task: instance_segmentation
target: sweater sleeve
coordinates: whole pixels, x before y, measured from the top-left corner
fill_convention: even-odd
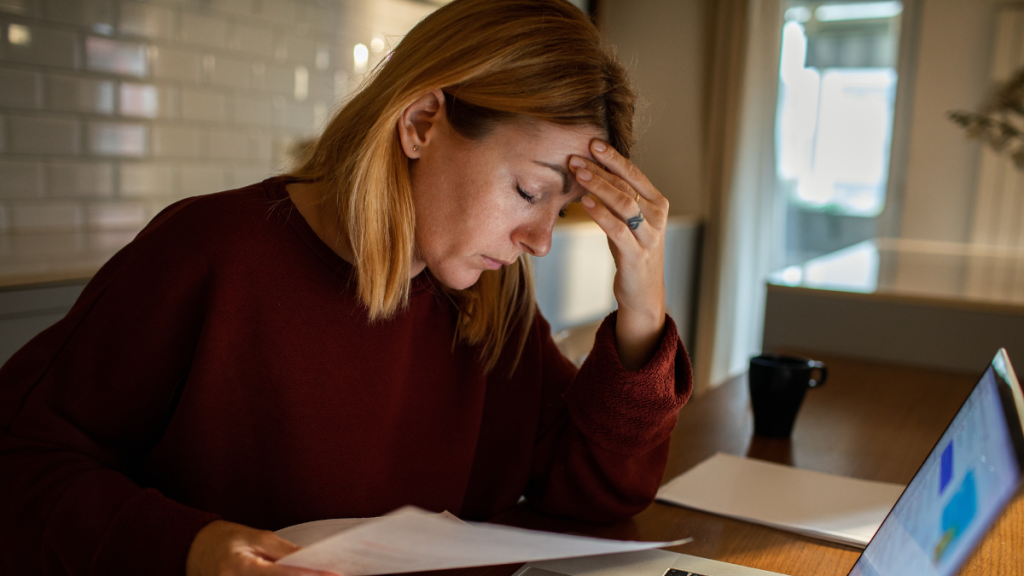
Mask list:
[[[166,229],[173,212],[188,208],[184,202],[169,208],[99,271],[66,317],[27,343],[0,370],[0,574],[163,574],[184,575],[186,555],[194,535],[217,516],[175,503],[155,490],[142,488],[137,476],[140,461],[163,433],[185,380],[202,323],[203,265],[190,250],[188,230]]]
[[[653,500],[659,487],[667,459],[670,435],[675,425],[677,412],[688,399],[692,389],[692,375],[689,360],[672,319],[667,317],[661,343],[651,360],[642,369],[627,371],[620,363],[615,342],[615,312],[600,324],[591,353],[577,372],[558,350],[549,334],[541,336],[545,387],[540,427],[531,477],[526,496],[532,505],[547,513],[595,521],[618,521],[628,518],[646,508]]]

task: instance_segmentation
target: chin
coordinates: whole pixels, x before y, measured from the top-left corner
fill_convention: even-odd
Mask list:
[[[468,289],[477,283],[483,271],[479,269],[439,270],[436,271],[431,268],[431,272],[437,280],[450,289],[459,290]]]

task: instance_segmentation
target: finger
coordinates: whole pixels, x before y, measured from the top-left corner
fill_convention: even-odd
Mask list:
[[[253,544],[253,548],[270,560],[275,561],[301,549],[301,547],[284,539],[269,531],[261,531]]]
[[[638,208],[637,214],[633,216],[626,219],[626,224],[629,229],[635,232],[639,229],[641,225],[645,222],[645,218],[642,211]]]
[[[602,140],[594,139],[591,143],[591,149],[596,160],[613,173],[622,179],[645,197],[645,193],[657,192],[653,186],[639,168]],[[642,187],[646,192],[641,192]]]
[[[611,210],[627,227],[631,231],[646,244],[650,239],[650,235],[654,232],[649,225],[645,226],[646,216],[637,201],[637,194],[626,185],[626,191],[615,185],[615,181],[622,181],[613,175],[609,175],[607,179],[598,177],[591,172],[591,168],[598,169],[589,162],[587,168],[577,168],[576,176],[578,181],[590,192],[599,199],[606,208]],[[579,162],[573,162],[578,166]]]
[[[633,250],[638,247],[638,239],[624,221],[612,212],[608,207],[588,196],[583,198],[581,202],[585,209],[591,217],[605,233],[615,246],[621,251],[625,249]]]
[[[303,548],[268,531],[261,531],[253,548],[264,556],[266,562],[267,576],[340,576],[333,572],[324,571],[293,566],[288,566],[274,563],[278,560]]]
[[[635,215],[638,210],[636,200],[636,194],[626,184],[625,188],[616,185],[615,180],[621,180],[613,177],[609,178],[601,177],[598,172],[600,168],[592,163],[587,162],[585,167],[578,167],[578,162],[574,159],[576,170],[576,179],[587,191],[597,197],[606,206],[618,215],[623,220]]]
[[[587,168],[594,172],[596,176],[603,178],[617,188],[621,190],[630,197],[637,208],[629,213],[637,215],[639,210],[639,216],[634,216],[634,219],[648,221],[653,228],[661,229],[667,218],[668,203],[663,198],[663,203],[653,202],[645,198],[633,189],[625,180],[606,170],[602,166],[591,163]],[[628,221],[629,217],[623,217]]]
[[[602,140],[595,139],[591,141],[591,149],[595,159],[610,171],[621,178],[637,192],[643,200],[647,200],[655,208],[660,212],[667,214],[668,208],[668,201],[647,178],[638,167]],[[646,213],[648,207],[644,206],[644,210]]]
[[[590,172],[595,177],[591,179],[601,178],[625,195],[629,200],[624,203],[620,201],[612,201],[606,198],[601,198],[633,229],[637,229],[642,222],[649,222],[655,229],[661,229],[667,217],[667,200],[665,207],[659,206],[644,198],[620,177],[608,171],[603,167],[586,158],[574,156],[570,161],[570,166],[578,171],[582,168],[587,171],[580,174],[586,180]]]

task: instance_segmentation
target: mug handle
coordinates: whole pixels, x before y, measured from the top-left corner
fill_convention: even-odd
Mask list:
[[[817,379],[813,379],[809,381],[809,387],[814,388],[822,386],[826,383],[828,372],[827,368],[823,362],[819,361],[812,361],[809,362],[809,366],[813,369],[818,369],[820,373],[820,377]]]

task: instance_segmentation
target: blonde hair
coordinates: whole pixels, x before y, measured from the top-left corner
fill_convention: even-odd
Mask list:
[[[440,87],[445,91],[450,124],[465,137],[476,139],[486,136],[497,123],[521,119],[545,121],[563,125],[589,125],[603,129],[610,144],[628,157],[633,141],[634,94],[625,73],[585,14],[564,0],[456,0],[422,19],[381,64],[359,92],[337,112],[311,149],[305,162],[288,175],[295,180],[324,183],[324,202],[333,203],[354,255],[358,298],[366,305],[371,320],[391,317],[407,303],[414,250],[415,219],[408,161],[401,146],[396,125],[405,109],[418,98]],[[459,310],[457,340],[479,348],[485,371],[492,371],[510,339],[518,342],[510,370],[518,363],[535,311],[531,265],[526,255],[497,271],[484,271],[476,284],[465,290],[449,290]]]

